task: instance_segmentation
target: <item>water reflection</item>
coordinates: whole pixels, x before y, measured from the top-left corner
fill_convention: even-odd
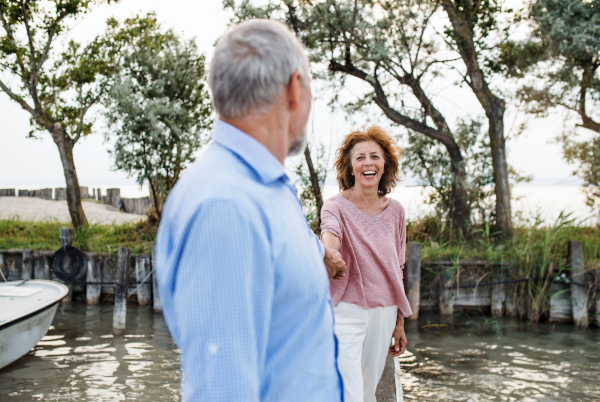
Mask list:
[[[432,315],[420,318],[418,322],[408,322],[407,327],[410,354],[403,355],[401,359],[405,400],[432,401],[442,400],[450,401],[600,401],[600,329],[581,331],[569,326],[540,325],[532,327],[509,320],[500,320],[498,333],[485,329],[475,318],[470,321],[444,318]]]
[[[405,400],[425,401],[600,401],[600,329],[581,331],[568,326],[541,325],[533,327],[507,320],[498,322],[498,333],[477,318],[447,320],[438,316],[424,315],[417,322],[407,321],[409,351],[401,357]],[[162,315],[156,315],[146,307],[128,306],[126,336],[112,337],[112,306],[94,307],[76,303],[60,307],[50,331],[36,347],[23,358],[0,371],[0,401],[174,401],[180,399],[179,353],[170,336]],[[386,393],[380,400],[393,400],[393,386]],[[393,383],[393,376],[384,375],[384,380]]]
[[[21,359],[0,371],[0,400],[23,401],[76,401],[122,401],[149,398],[153,401],[171,401],[180,399],[179,384],[179,356],[161,315],[156,315],[146,307],[128,306],[126,336],[116,338],[112,336],[112,307],[87,306],[79,303],[60,307],[49,332],[37,346]]]

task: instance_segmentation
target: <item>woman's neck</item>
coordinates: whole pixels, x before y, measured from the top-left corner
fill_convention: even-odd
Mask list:
[[[367,206],[371,205],[375,205],[379,204],[380,200],[380,196],[378,193],[378,188],[376,187],[365,188],[355,185],[354,187],[348,190],[348,200],[355,204]]]

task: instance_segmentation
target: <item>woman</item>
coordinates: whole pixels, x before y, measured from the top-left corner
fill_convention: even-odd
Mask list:
[[[399,178],[399,159],[402,152],[393,139],[382,129],[376,126],[348,134],[338,150],[335,164],[341,193],[327,200],[322,210],[322,240],[327,246],[340,252],[347,266],[347,274],[341,278],[330,282],[331,294],[335,317],[335,330],[339,343],[338,365],[344,382],[345,402],[375,401],[375,392],[385,364],[386,351],[397,357],[404,352],[407,342],[404,330],[404,318],[412,314],[405,294],[402,271],[405,258],[406,229],[404,208],[399,202],[386,197],[393,189]],[[389,347],[392,336],[396,342]]]

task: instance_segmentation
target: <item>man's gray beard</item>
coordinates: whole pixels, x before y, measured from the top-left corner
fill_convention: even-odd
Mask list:
[[[292,157],[295,156],[302,154],[305,150],[307,145],[307,127],[305,126],[301,137],[295,142],[294,142],[290,148],[288,156]]]

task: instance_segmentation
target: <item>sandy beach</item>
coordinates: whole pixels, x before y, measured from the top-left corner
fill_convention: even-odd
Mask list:
[[[37,198],[23,197],[0,197],[0,219],[17,219],[25,221],[46,221],[69,222],[71,221],[66,201],[50,201]],[[129,222],[137,222],[146,219],[146,216],[124,213],[111,206],[91,201],[85,201],[83,204],[84,211],[90,224],[115,224],[119,225]]]

